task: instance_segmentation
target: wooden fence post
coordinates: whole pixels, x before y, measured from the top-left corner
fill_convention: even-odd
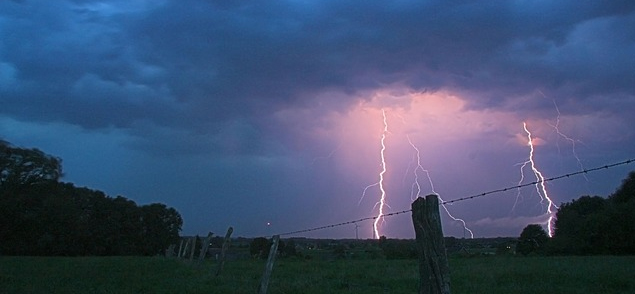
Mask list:
[[[450,294],[450,284],[449,267],[444,242],[439,211],[439,201],[437,195],[427,195],[425,198],[419,197],[412,203],[412,218],[416,236],[416,241],[419,260],[420,279],[419,290],[419,294]]]
[[[191,237],[190,239],[189,237],[185,243],[185,247],[184,245],[183,250],[180,256],[181,258],[185,257],[185,256],[187,252],[187,248],[188,250],[191,241]]]
[[[269,281],[275,260],[277,253],[277,249],[279,241],[279,235],[275,235],[273,238],[273,243],[271,246],[267,262],[265,268],[258,291],[259,294],[266,294],[268,286]]]
[[[221,272],[224,266],[225,259],[226,253],[230,245],[231,239],[230,237],[233,232],[233,228],[229,227],[225,236],[221,251],[220,258],[216,274],[216,276],[220,275]]]
[[[196,236],[192,238],[192,243],[190,255],[190,263],[191,261],[192,263],[195,252],[197,242],[198,238],[198,235],[196,235]]]
[[[180,242],[179,249],[177,253],[177,258],[180,258],[182,253],[182,251],[184,240],[183,238],[180,238]]]
[[[199,257],[199,261],[203,261],[208,251],[210,244],[211,239],[213,235],[213,233],[209,231],[208,235],[204,241],[201,246],[201,249]]]

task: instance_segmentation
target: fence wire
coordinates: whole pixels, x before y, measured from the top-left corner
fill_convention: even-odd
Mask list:
[[[635,158],[619,162],[582,170],[545,179],[541,181],[535,181],[527,183],[494,190],[446,201],[439,202],[439,205],[444,205],[487,196],[492,194],[499,193],[534,185],[541,183],[553,181],[578,175],[608,169],[619,166],[629,164],[635,162]],[[384,214],[381,216],[376,216],[366,217],[354,220],[311,228],[277,234],[280,236],[292,235],[338,227],[341,226],[353,224],[369,220],[375,220],[380,217],[383,218],[407,213],[413,211],[410,209]]]

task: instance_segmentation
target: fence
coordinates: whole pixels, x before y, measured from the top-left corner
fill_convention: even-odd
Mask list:
[[[282,233],[272,236],[273,242],[259,287],[257,292],[262,294],[266,293],[277,252],[277,246],[280,236],[290,235],[327,229],[352,224],[369,220],[375,220],[380,217],[388,217],[411,212],[416,239],[416,244],[419,261],[419,293],[432,294],[450,294],[449,266],[446,254],[438,206],[481,197],[537,184],[611,168],[635,162],[635,159],[629,159],[620,162],[583,170],[524,184],[517,185],[446,201],[440,202],[437,195],[429,195],[424,198],[418,197],[412,204],[410,209],[389,213],[379,216],[367,217],[339,223]],[[190,260],[192,260],[196,246],[198,236],[190,239],[183,245],[184,239],[180,243],[178,257],[184,257],[190,247]],[[230,236],[234,229],[230,227],[226,235],[216,275],[220,274],[224,264],[224,257],[230,243]],[[201,246],[203,250],[205,244],[209,246],[210,233],[206,241]],[[200,261],[205,257],[205,253],[201,252],[199,257]]]

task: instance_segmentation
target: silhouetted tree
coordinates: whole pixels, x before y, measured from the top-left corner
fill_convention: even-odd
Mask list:
[[[610,201],[616,204],[621,204],[626,203],[631,201],[635,201],[635,171],[630,172],[626,179],[623,180],[621,185],[613,194],[608,197]]]
[[[0,188],[6,188],[10,186],[14,187],[19,186],[25,186],[48,181],[57,181],[62,175],[61,159],[47,154],[37,149],[27,149],[15,147],[5,141],[0,140]]]
[[[153,242],[154,240],[149,241],[144,239],[144,227],[142,215],[143,208],[139,208],[135,202],[118,195],[116,198],[110,200],[108,204],[109,212],[106,218],[106,224],[108,231],[107,241],[109,245],[106,255],[133,255],[141,253],[146,255],[157,254],[146,249],[149,242]],[[174,243],[178,241],[173,239]]]
[[[616,191],[606,199],[598,196],[585,196],[561,206],[557,213],[556,228],[554,239],[554,248],[557,253],[585,255],[590,254],[635,254],[635,206],[635,172],[631,172]]]
[[[165,204],[155,203],[154,204],[146,205],[141,207],[142,233],[141,237],[145,246],[142,252],[147,255],[151,255],[160,254],[172,244],[177,243],[179,239],[179,234],[183,221],[179,213],[173,208],[167,208]]]
[[[553,247],[555,253],[582,255],[608,253],[606,229],[610,226],[609,221],[605,213],[608,201],[600,196],[583,196],[576,200],[561,205],[556,215],[554,240]]]
[[[609,203],[605,214],[611,227],[605,228],[610,249],[611,254],[635,254],[635,172],[631,172],[626,179],[624,179],[621,185],[613,194],[608,197]]]
[[[14,147],[4,141],[0,141],[0,254],[13,255],[148,255],[160,253],[171,244],[178,242],[182,219],[177,211],[162,204],[152,204],[140,207],[132,201],[120,196],[110,198],[102,192],[85,188],[77,188],[73,184],[58,182],[61,172],[61,160],[35,149],[25,149]]]
[[[546,245],[549,240],[548,234],[546,232],[539,224],[531,224],[526,226],[521,233],[516,247],[516,251],[521,254],[527,255],[531,253],[543,254],[545,251]]]

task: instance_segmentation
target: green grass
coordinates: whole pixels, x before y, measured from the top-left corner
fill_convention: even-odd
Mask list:
[[[199,269],[186,265],[179,261],[160,258],[121,257],[3,257],[0,260],[0,293],[180,293],[184,292],[193,293],[204,293],[205,287],[201,284],[207,282]]]
[[[220,277],[215,277],[216,264],[210,261],[201,264],[178,260],[154,257],[0,257],[0,293],[255,293],[264,269],[264,260],[228,261]],[[635,257],[622,257],[603,256],[599,257],[484,257],[450,259],[452,293],[506,293],[635,293]],[[283,259],[276,262],[269,287],[269,293],[416,293],[418,281],[418,268],[415,260],[319,260]]]
[[[524,257],[457,259],[451,262],[453,293],[459,293],[587,293],[635,293],[635,274],[634,270],[635,257],[599,256],[591,256],[587,257]]]

